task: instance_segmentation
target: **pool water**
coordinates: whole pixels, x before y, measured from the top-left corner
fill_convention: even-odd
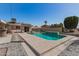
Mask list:
[[[65,36],[58,35],[57,31],[56,33],[54,33],[45,32],[43,33],[34,33],[33,35],[37,36],[38,37],[43,38],[47,40],[58,40],[64,37]]]

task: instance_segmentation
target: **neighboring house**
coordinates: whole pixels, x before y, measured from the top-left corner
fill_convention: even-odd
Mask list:
[[[32,27],[32,31],[39,32],[40,32],[41,28],[42,27],[34,26]]]
[[[41,25],[41,30],[44,31],[55,32],[63,32],[63,30],[62,26],[53,26],[47,25],[43,25],[42,27]]]
[[[54,32],[63,32],[63,31],[62,27],[54,27],[52,28],[41,28],[42,31]]]
[[[51,27],[48,25],[44,25],[40,27],[33,27],[32,30],[33,31],[41,32],[39,31],[43,32],[42,31],[55,32],[63,32],[63,28],[61,27]]]

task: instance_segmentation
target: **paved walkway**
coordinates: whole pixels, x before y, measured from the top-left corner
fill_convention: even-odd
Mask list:
[[[6,55],[7,56],[27,56],[27,54],[22,45],[20,44],[22,43],[9,43],[8,45],[8,49]]]
[[[13,34],[12,38],[13,37],[11,40],[11,42],[24,42],[24,40],[22,40],[22,39],[17,33]]]
[[[63,51],[58,55],[61,56],[79,56],[79,37],[78,40],[75,41],[71,44]]]
[[[3,42],[0,42],[4,44],[1,44],[0,45],[0,56],[6,56],[4,55],[9,56],[27,56],[27,54],[24,48],[21,43],[25,42],[19,37],[18,36],[17,34],[13,34],[12,39],[11,36],[10,34],[7,38],[8,39],[6,40],[6,38],[0,38],[1,39],[5,39],[3,40],[1,41]],[[6,41],[8,40],[10,41]],[[5,45],[4,43],[5,42]],[[6,42],[7,42],[7,43],[6,44]],[[10,39],[10,38],[11,38],[11,39]]]
[[[0,37],[0,44],[8,43],[11,42],[12,35],[10,34],[6,34],[8,35],[4,37]]]

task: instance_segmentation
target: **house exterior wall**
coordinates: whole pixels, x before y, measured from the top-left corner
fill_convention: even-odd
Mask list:
[[[12,33],[17,32],[24,32],[27,31],[25,32],[29,31],[30,27],[29,27],[21,25],[9,25],[8,27],[8,31]],[[24,28],[26,27],[26,29]]]
[[[13,20],[9,22],[5,22],[2,20],[0,20],[0,30],[1,34],[0,32],[1,35],[3,30],[4,31],[8,33],[21,32],[27,32],[28,31],[29,33],[29,30],[32,25],[30,24],[16,23],[18,22],[13,21]]]
[[[6,36],[6,32],[7,32],[6,28],[6,24],[2,23],[0,23],[0,37]]]
[[[0,24],[0,29],[5,29],[5,24],[1,23]]]

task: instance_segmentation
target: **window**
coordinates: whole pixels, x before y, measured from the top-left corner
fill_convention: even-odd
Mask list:
[[[20,26],[16,26],[16,29],[20,29]]]

